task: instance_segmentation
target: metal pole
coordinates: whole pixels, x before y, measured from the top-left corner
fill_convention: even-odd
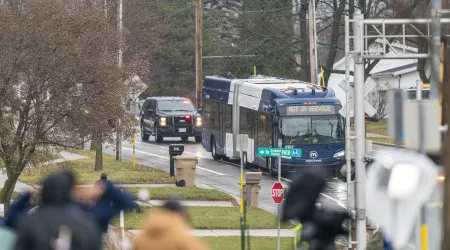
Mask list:
[[[349,17],[347,14],[345,17],[345,66],[346,88],[346,126],[345,128],[346,140],[345,144],[346,148],[346,154],[345,152],[347,171],[346,175],[347,177],[347,209],[350,214],[351,210],[351,186],[352,188],[351,181],[351,143],[350,136],[351,132],[350,123],[351,118],[350,113],[350,97],[351,89],[350,91],[349,62],[349,45],[350,47],[349,38]],[[349,219],[348,224],[349,231],[348,236],[348,249],[352,249],[351,222]]]
[[[441,15],[440,11],[442,6],[441,0],[432,0],[432,4],[431,17],[432,18],[431,27],[432,39],[430,51],[431,51],[431,66],[430,89],[430,100],[439,100],[440,97],[439,84],[440,56],[441,38]]]
[[[244,218],[244,191],[243,193],[244,188],[243,179],[244,173],[243,150],[243,136],[239,134],[240,146],[240,212],[241,232],[241,249],[244,250],[245,248],[245,237]]]
[[[314,36],[314,31],[313,12],[313,8],[312,6],[314,5],[313,0],[309,0],[308,10],[309,28],[309,35],[310,59],[309,61],[311,73],[311,82],[314,86],[316,83],[317,77],[315,63],[314,64],[315,59],[315,55]]]
[[[280,217],[281,209],[281,204],[279,203],[278,202],[277,207],[278,222],[277,225],[277,250],[280,250],[280,238],[281,216]],[[278,155],[278,182],[282,183],[281,182],[281,153],[279,157]],[[282,140],[280,139],[278,139],[278,146],[281,150],[282,146]]]
[[[354,82],[355,110],[354,114],[355,120],[355,132],[356,137],[355,152],[355,159],[356,167],[355,165],[356,185],[355,189],[356,197],[356,237],[358,250],[362,250],[366,249],[366,183],[365,184],[366,179],[364,159],[365,149],[365,127],[364,94],[364,61],[361,57],[363,49],[363,16],[360,10],[355,10],[355,21],[353,30],[355,39],[354,44],[355,57],[354,64]]]
[[[119,0],[118,18],[119,42],[118,64],[119,68],[122,68],[122,56],[123,52],[122,50],[122,46],[123,38],[122,40],[123,24],[123,0]],[[121,135],[120,130],[121,121],[119,118],[117,134],[117,138],[118,144],[117,142],[116,160],[122,161],[121,139]],[[122,236],[122,240],[123,239],[125,238],[124,221],[124,214],[122,209],[120,212],[120,224]]]
[[[136,154],[135,150],[136,144],[136,138],[135,134],[133,134],[132,143],[133,148],[132,161],[132,166],[135,167],[136,165]]]
[[[426,219],[426,205],[425,205],[421,207],[420,220],[420,234],[421,250],[427,250],[428,248],[428,227]],[[421,154],[425,154],[424,139],[425,139],[424,130],[424,122],[423,120],[424,110],[423,106],[422,101],[419,101],[419,121],[420,125],[419,130],[420,152]]]
[[[202,1],[200,0],[196,0],[196,105],[197,109],[200,109],[202,105]]]
[[[122,40],[123,28],[123,0],[119,0],[118,17],[118,22],[119,38],[119,42],[118,63],[118,67],[122,69],[122,54],[123,56],[122,46],[123,38]],[[120,117],[117,124],[116,145],[116,160],[121,161],[122,159],[122,152],[121,148],[122,144],[120,128],[121,124],[121,121]]]
[[[422,100],[422,82],[419,80],[417,80],[416,83],[416,100]]]
[[[320,84],[318,73],[319,72],[318,61],[318,53],[317,42],[316,19],[316,14],[315,1],[312,1],[313,11],[313,19],[314,37],[314,42],[315,62],[316,76],[317,80],[316,83],[319,84]],[[323,78],[323,73],[322,76]]]

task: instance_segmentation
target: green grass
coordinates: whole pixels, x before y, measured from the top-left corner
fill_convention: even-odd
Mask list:
[[[235,199],[230,195],[226,193],[213,189],[205,189],[193,187],[156,187],[154,188],[145,188],[149,191],[151,200],[165,200],[170,197],[173,196],[177,197],[183,200],[213,201],[234,201]],[[141,188],[126,188],[131,194],[137,195]]]
[[[55,164],[51,164],[43,166],[30,167],[25,169],[19,178],[20,181],[30,184],[36,184],[40,183],[43,177],[56,170],[61,169],[71,169],[77,176],[77,180],[78,184],[92,184],[100,178],[100,173],[106,173],[110,181],[114,183],[135,184],[147,183],[151,184],[174,183],[176,179],[170,177],[168,173],[162,170],[151,168],[146,166],[138,165],[134,168],[130,162],[126,161],[116,161],[114,156],[104,153],[103,156],[103,170],[100,172],[94,172],[95,158],[95,151],[79,150],[73,150],[72,152],[80,154],[89,157],[84,159],[63,162]]]
[[[232,250],[241,249],[241,237],[200,237],[199,239],[205,243],[209,250]],[[251,249],[260,250],[272,250],[277,249],[277,237],[250,237],[250,245]],[[293,238],[287,237],[281,237],[280,249],[285,250],[291,250],[293,246]]]
[[[376,134],[388,136],[388,120],[389,119],[385,118],[377,122],[374,122],[366,121],[366,128],[367,132]]]
[[[240,214],[239,207],[188,207],[188,212],[191,218],[192,227],[196,229],[240,229]],[[273,214],[258,208],[247,209],[247,220],[250,229],[270,229],[277,228],[277,217]],[[134,212],[125,213],[125,227],[128,229],[136,229],[140,228],[142,220],[146,213],[138,214]],[[280,227],[289,229],[295,227],[290,223],[285,223]],[[113,225],[119,225],[119,218],[115,218],[111,223]],[[154,208],[146,209],[146,211],[150,210],[150,214]]]

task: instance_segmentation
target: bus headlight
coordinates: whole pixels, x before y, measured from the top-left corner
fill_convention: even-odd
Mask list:
[[[341,158],[345,157],[345,151],[340,151],[336,153],[332,156],[335,158]]]
[[[160,120],[159,125],[162,127],[166,126],[166,118],[165,117],[161,117]]]
[[[202,118],[201,117],[197,117],[196,120],[196,125],[197,127],[201,127],[202,125]]]

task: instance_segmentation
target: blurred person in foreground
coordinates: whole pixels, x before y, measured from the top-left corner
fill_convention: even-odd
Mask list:
[[[143,231],[133,239],[133,250],[139,250],[207,250],[206,246],[196,237],[191,235],[190,231],[189,218],[186,211],[179,201],[172,199],[165,203],[162,208],[146,216],[143,221]]]
[[[93,187],[75,187],[75,176],[70,171],[60,171],[57,175],[61,175],[72,184],[69,194],[70,196],[70,203],[83,211],[94,220],[103,233],[107,232],[109,223],[112,218],[118,215],[120,211],[134,206],[134,200],[132,196],[115,188],[111,182],[107,181],[97,181]],[[29,212],[28,205],[32,198],[41,196],[39,189],[32,189],[20,197],[17,201],[13,203],[9,210],[6,225],[12,229],[16,229],[18,224],[23,217]]]
[[[18,237],[15,249],[18,250],[79,250],[96,250],[101,249],[100,230],[92,220],[82,211],[72,204],[71,199],[71,193],[75,183],[75,178],[71,172],[57,172],[48,176],[43,182],[41,194],[42,204],[34,213],[26,216],[18,222],[17,233]]]

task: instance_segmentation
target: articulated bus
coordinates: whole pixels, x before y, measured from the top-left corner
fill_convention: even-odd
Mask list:
[[[282,139],[282,148],[302,148],[302,157],[281,158],[282,173],[292,172],[301,167],[319,166],[334,171],[339,170],[345,161],[345,149],[344,118],[338,113],[342,106],[331,88],[322,87],[299,81],[272,77],[255,77],[248,79],[230,79],[212,76],[207,76],[204,81],[204,85],[202,90],[203,104],[202,118],[203,122],[202,139],[202,147],[210,153],[216,161],[222,158],[239,159],[240,155],[236,147],[236,142],[239,134],[248,134],[248,147],[243,160],[244,164],[249,164],[268,169],[270,174],[276,175],[278,170],[278,161],[274,158],[257,156],[258,147],[277,147],[278,139]]]

